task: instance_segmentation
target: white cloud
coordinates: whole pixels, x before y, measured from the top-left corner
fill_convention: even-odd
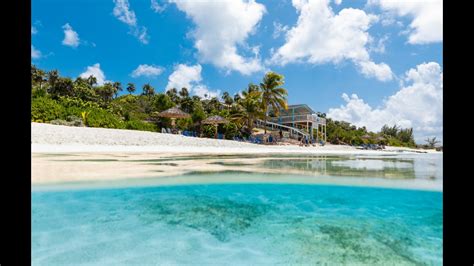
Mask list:
[[[137,21],[136,16],[134,11],[130,10],[130,8],[128,0],[114,0],[115,5],[113,11],[114,16],[118,18],[121,21],[125,23],[130,26],[135,26],[137,25]]]
[[[410,84],[403,87],[397,92],[386,100],[381,107],[373,108],[362,99],[355,94],[350,96],[344,93],[342,97],[346,103],[338,108],[331,108],[328,113],[328,117],[338,120],[350,122],[358,126],[365,126],[370,130],[375,131],[379,131],[384,124],[392,125],[397,124],[404,128],[413,127],[415,136],[415,140],[419,143],[423,143],[424,139],[435,136],[442,141],[443,97],[443,74],[440,64],[433,62],[419,64],[415,69],[411,69],[405,73],[405,81]]]
[[[114,0],[115,5],[113,11],[113,15],[118,19],[128,25],[130,29],[129,33],[137,38],[141,42],[147,45],[149,41],[149,37],[147,34],[147,28],[142,26],[138,26],[137,22],[137,18],[135,13],[130,7],[128,0]]]
[[[131,76],[135,78],[138,77],[142,76],[149,77],[155,77],[161,74],[164,70],[164,68],[159,66],[149,65],[145,64],[141,64],[132,72]]]
[[[340,5],[342,2],[342,0],[334,0],[334,1],[336,5]]]
[[[106,79],[104,72],[101,70],[99,62],[95,64],[87,67],[86,71],[80,74],[80,77],[87,79],[88,77],[92,75],[93,76],[97,79],[97,83],[98,85],[102,85],[106,82],[108,82],[104,79]]]
[[[279,35],[285,34],[289,29],[290,28],[286,25],[282,25],[281,23],[277,22],[273,22],[274,31],[273,32],[272,37],[275,39],[279,37],[281,36]]]
[[[214,97],[218,97],[221,93],[221,91],[219,90],[213,91],[209,90],[206,86],[202,85],[197,85],[199,86],[194,87],[192,91],[194,94],[200,97],[205,99],[209,99]]]
[[[151,0],[151,8],[155,13],[159,13],[163,12],[166,8],[166,4],[162,5],[159,4],[157,0]]]
[[[207,93],[208,98],[211,97],[220,95],[220,90],[215,91],[211,91],[205,85],[201,84],[202,78],[201,74],[202,68],[199,64],[193,66],[189,66],[184,64],[179,64],[174,67],[174,72],[169,76],[168,83],[166,87],[166,91],[170,89],[175,88],[179,91],[183,87],[187,88],[190,93],[203,97]]]
[[[377,42],[375,44],[375,41],[371,41],[371,44],[368,50],[371,52],[376,53],[381,53],[381,54],[385,53],[385,44],[387,41],[389,37],[388,35],[384,35],[383,37],[379,38]]]
[[[34,35],[38,33],[38,32],[36,28],[37,27],[32,26],[31,29],[31,34]]]
[[[380,0],[369,0],[368,5],[378,5],[381,9],[399,16],[407,16],[413,19],[408,28],[408,42],[412,44],[423,44],[437,42],[441,42],[443,39],[443,0],[406,1]]]
[[[199,58],[200,62],[206,63],[210,63],[228,72],[233,71],[237,71],[245,75],[249,75],[263,70],[260,58],[256,57],[247,57],[238,53],[238,47],[246,47],[246,39],[255,32],[257,26],[263,15],[266,11],[265,6],[252,0],[200,1],[193,1],[171,0],[180,10],[186,13],[188,17],[192,19],[197,27],[189,34],[195,39],[195,47],[198,51]]]
[[[133,35],[138,38],[139,41],[145,44],[148,44],[149,42],[149,36],[147,33],[147,28],[142,26],[143,27],[137,27],[133,29]]]
[[[62,26],[62,27],[64,31],[64,38],[62,42],[62,44],[68,46],[75,47],[79,46],[80,41],[78,33],[74,31],[72,27],[67,23],[66,24]]]
[[[32,44],[31,47],[31,58],[33,59],[37,59],[41,58],[42,54],[39,50],[37,50]]]
[[[377,64],[371,61],[358,61],[354,62],[359,66],[359,69],[362,74],[366,77],[371,78],[375,78],[381,81],[388,81],[392,79],[393,77],[392,71],[388,65],[384,63]]]
[[[345,60],[352,60],[355,64],[364,75],[378,78],[383,81],[392,80],[392,73],[389,66],[383,63],[377,64],[371,61],[367,48],[370,41],[370,36],[368,30],[372,23],[378,20],[378,16],[367,14],[362,10],[350,8],[343,9],[337,14],[333,13],[328,0],[293,0],[293,5],[299,14],[297,24],[288,31],[286,35],[286,43],[274,52],[269,63],[274,64],[285,65],[289,63],[301,63],[320,64],[329,63],[338,64]],[[374,72],[375,65],[379,71],[383,70],[384,75],[374,74],[367,75]],[[389,75],[385,72],[389,69]]]
[[[202,67],[198,64],[193,66],[189,66],[184,64],[179,64],[174,67],[174,71],[169,77],[168,83],[166,87],[166,91],[172,88],[175,88],[179,90],[184,87],[191,89],[195,85],[202,81],[201,73]]]

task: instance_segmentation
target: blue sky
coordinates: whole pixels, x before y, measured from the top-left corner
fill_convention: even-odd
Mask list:
[[[396,2],[384,0],[354,1],[298,0],[288,1],[223,1],[102,0],[98,1],[86,0],[32,0],[32,62],[44,70],[58,69],[62,75],[73,77],[94,73],[106,81],[134,82],[138,88],[149,81],[158,92],[171,87],[187,86],[192,93],[214,95],[227,91],[234,94],[245,88],[249,82],[259,83],[268,69],[285,75],[289,104],[307,103],[317,111],[326,112],[331,117],[366,126],[376,131],[385,123],[413,127],[418,141],[429,136],[442,137],[442,5],[440,0],[411,3]]]

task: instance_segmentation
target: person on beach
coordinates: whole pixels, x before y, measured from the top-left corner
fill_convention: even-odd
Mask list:
[[[281,128],[279,132],[280,139],[284,138],[283,137],[283,133]]]

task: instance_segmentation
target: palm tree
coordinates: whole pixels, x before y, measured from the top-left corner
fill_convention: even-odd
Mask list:
[[[118,82],[114,82],[113,85],[115,91],[114,92],[116,98],[118,94],[118,92],[123,90],[122,87],[121,83],[117,81]]]
[[[242,98],[240,94],[238,93],[235,94],[233,100],[234,98],[234,102],[237,102]]]
[[[87,79],[87,81],[92,88],[96,83],[97,85],[97,78],[92,75],[90,75]]]
[[[42,85],[45,80],[46,73],[42,70],[37,68],[33,65],[32,66],[32,78],[33,82],[38,83],[39,83],[40,90],[42,90]]]
[[[128,94],[132,94],[135,90],[135,85],[132,83],[128,83],[127,86],[126,90],[130,93]]]
[[[54,88],[59,78],[59,72],[56,70],[52,70],[47,73],[48,81],[50,88]]]
[[[167,90],[166,93],[175,104],[179,103],[179,99],[177,89],[175,88],[174,88]]]
[[[435,138],[437,137],[429,138],[429,137],[424,141],[427,142],[429,148],[434,148],[436,144],[440,143],[440,141]]]
[[[237,112],[232,115],[232,120],[236,121],[237,123],[245,125],[247,127],[248,133],[251,133],[254,125],[255,119],[262,117],[263,115],[262,107],[261,102],[262,92],[257,90],[253,90],[249,90],[242,93],[242,97],[237,101]]]
[[[183,87],[180,91],[179,94],[181,98],[185,98],[189,97],[189,92],[187,88]]]
[[[154,93],[154,88],[148,83],[143,86],[143,92],[142,94],[147,96],[151,96],[154,95],[155,91]]]
[[[221,97],[228,109],[230,109],[231,105],[234,103],[234,99],[232,98],[228,92],[224,92]]]
[[[275,115],[278,115],[280,107],[286,110],[288,108],[286,99],[287,93],[286,89],[281,87],[284,83],[284,77],[281,75],[274,72],[268,72],[265,76],[262,83],[260,85],[262,95],[261,99],[262,109],[264,113],[265,121],[265,125],[267,121],[268,117],[268,111],[269,107],[271,107]],[[267,132],[265,127],[265,134]]]

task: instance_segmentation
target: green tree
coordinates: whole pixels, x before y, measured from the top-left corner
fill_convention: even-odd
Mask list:
[[[115,90],[112,83],[108,82],[103,85],[104,86],[99,86],[95,87],[95,91],[105,105],[109,103],[113,98],[113,96],[115,92]]]
[[[60,96],[73,96],[74,92],[74,85],[73,81],[69,78],[58,77],[51,87],[49,88],[49,92],[53,98],[57,99]]]
[[[175,104],[167,94],[159,93],[153,96],[152,105],[153,111],[160,112],[168,109],[175,106]]]
[[[133,94],[131,93],[135,92],[136,89],[134,84],[132,83],[128,83],[127,86],[126,90],[130,93],[128,94]]]
[[[50,88],[54,87],[59,78],[59,72],[57,70],[53,70],[48,72],[47,71],[47,76],[48,84]]]
[[[260,88],[262,92],[261,104],[264,114],[264,120],[266,124],[268,117],[268,111],[269,107],[271,107],[275,115],[279,115],[279,109],[282,108],[286,110],[288,108],[286,99],[287,93],[286,89],[281,87],[284,83],[284,77],[281,75],[274,72],[268,72],[265,76],[262,83],[260,83]],[[265,126],[265,135],[267,131]]]
[[[174,103],[178,104],[179,102],[179,98],[178,93],[176,88],[173,88],[168,90],[167,89],[166,93]]]
[[[433,149],[436,145],[437,144],[441,142],[435,138],[437,137],[430,138],[428,137],[425,141],[427,144],[429,148]]]
[[[41,90],[43,89],[42,86],[43,84],[46,80],[46,73],[42,70],[37,68],[33,65],[31,65],[31,74],[32,82],[33,84],[37,84],[39,85],[39,89]]]
[[[143,86],[143,90],[142,95],[149,96],[153,96],[155,93],[154,88],[148,83]]]
[[[263,116],[263,111],[261,102],[262,92],[257,90],[253,90],[249,88],[248,90],[243,92],[243,96],[237,103],[237,109],[232,116],[232,120],[236,122],[241,125],[245,125],[247,134],[251,134],[254,126],[255,120]]]
[[[189,92],[187,88],[184,87],[180,90],[179,95],[182,99],[184,98],[188,98],[189,96]]]
[[[90,75],[87,79],[87,81],[91,87],[92,87],[97,84],[97,78],[92,75]]]
[[[123,90],[121,83],[117,81],[118,82],[113,82],[113,85],[115,97],[117,97],[118,93]]]
[[[234,98],[234,102],[238,102],[241,98],[241,95],[238,93],[235,94],[233,100]]]
[[[231,106],[234,102],[234,100],[230,95],[228,92],[224,92],[221,97],[228,109],[229,110]]]

